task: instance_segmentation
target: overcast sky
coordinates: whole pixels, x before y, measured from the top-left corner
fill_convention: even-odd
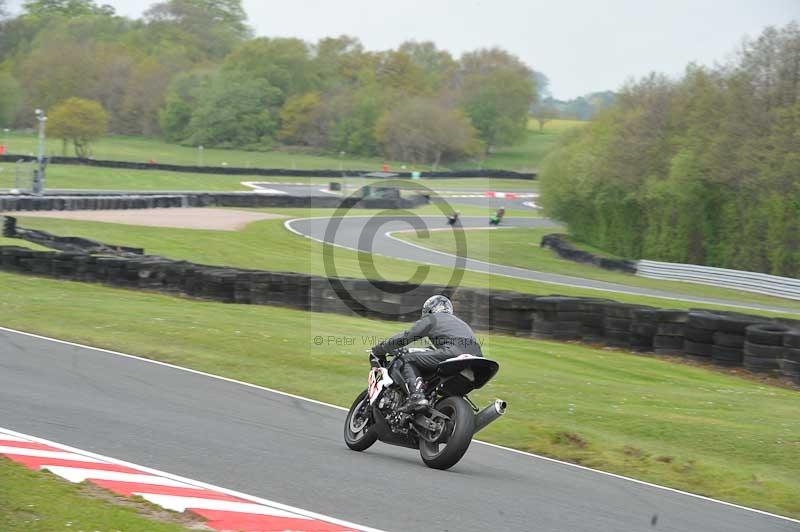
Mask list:
[[[381,50],[395,47],[405,40],[430,40],[457,56],[463,52],[482,47],[499,46],[517,55],[531,67],[546,74],[551,79],[551,91],[558,98],[567,99],[593,91],[615,89],[631,77],[640,77],[653,70],[678,75],[689,61],[710,64],[727,58],[746,35],[754,37],[767,25],[783,25],[792,20],[800,20],[800,0],[399,0],[243,0],[251,24],[259,36],[294,36],[313,41],[321,37],[345,34],[357,36],[368,49]],[[98,0],[114,6],[120,14],[136,17],[153,2],[138,0]],[[23,0],[11,0],[11,6],[19,6]]]

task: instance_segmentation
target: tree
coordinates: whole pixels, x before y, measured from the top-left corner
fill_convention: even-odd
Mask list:
[[[55,16],[60,16],[69,18],[87,15],[100,15],[111,16],[115,14],[114,8],[108,4],[99,5],[92,0],[32,0],[23,3],[23,8],[28,15],[35,17],[43,18]]]
[[[77,157],[86,158],[91,155],[91,143],[105,134],[107,129],[108,117],[104,109],[98,102],[79,98],[69,98],[54,107],[49,114],[47,127],[50,135],[63,140],[65,150],[68,143],[72,141]]]
[[[8,127],[13,123],[22,103],[22,90],[18,82],[9,73],[0,72],[0,127]]]
[[[458,76],[458,84],[461,89],[464,108],[488,148],[495,146],[512,145],[521,139],[527,129],[528,110],[536,100],[536,89],[532,70],[514,56],[502,50],[494,48],[464,54],[460,60],[461,66]]]
[[[385,154],[390,158],[418,163],[429,163],[436,167],[444,160],[461,158],[479,153],[482,148],[477,138],[477,132],[465,115],[457,109],[447,107],[435,99],[424,97],[416,97],[405,101],[399,104],[381,118],[377,126],[377,136]]]
[[[222,68],[225,72],[252,79],[260,79],[281,90],[284,100],[290,96],[314,90],[319,85],[309,46],[304,41],[294,38],[258,38],[248,42],[233,52],[226,58]]]
[[[795,277],[800,276],[800,189],[797,178],[800,168],[800,28],[794,23],[782,28],[768,28],[756,41],[747,42],[734,62],[711,69],[690,64],[681,80],[653,74],[623,88],[612,106],[597,116],[589,125],[573,133],[559,149],[548,156],[541,170],[542,203],[549,215],[567,223],[575,238],[627,257],[702,264]]]
[[[144,14],[144,19],[148,23],[149,35],[158,42],[170,42],[177,43],[193,51],[201,58],[221,59],[237,46],[251,36],[252,31],[246,23],[247,17],[240,0],[167,0],[151,6]]]
[[[220,74],[198,96],[197,106],[193,111],[187,130],[190,135],[187,141],[193,145],[228,147],[267,148],[271,146],[278,123],[278,114],[282,95],[280,90],[262,79],[248,79],[224,74]]]
[[[542,133],[544,125],[548,122],[558,117],[558,111],[554,106],[541,103],[533,106],[531,110],[531,115],[537,122],[539,126],[539,132]]]
[[[278,138],[282,141],[293,144],[308,144],[314,127],[314,114],[320,104],[320,94],[316,92],[311,92],[301,95],[292,96],[287,100],[280,113],[281,130],[278,133]]]

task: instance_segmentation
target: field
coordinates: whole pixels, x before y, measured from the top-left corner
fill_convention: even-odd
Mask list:
[[[239,150],[203,149],[166,143],[157,139],[136,137],[112,136],[98,140],[93,146],[93,158],[101,160],[120,160],[136,162],[146,162],[150,160],[165,164],[274,168],[379,170],[383,163],[389,164],[392,170],[399,171],[405,166],[405,171],[420,170],[430,170],[430,165],[414,165],[396,161],[386,161],[379,157],[369,158],[329,155],[313,155],[299,152],[279,151],[260,152]],[[500,148],[480,161],[453,164],[453,168],[485,168],[528,171],[536,168],[563,132],[575,127],[580,127],[584,122],[565,120],[555,120],[545,125],[544,133],[539,133],[536,123],[529,124],[529,130],[524,141],[518,146]],[[33,155],[37,153],[38,139],[34,133],[12,132],[0,138],[8,147],[8,153]],[[63,155],[60,139],[48,138],[46,142],[46,156]],[[68,150],[67,155],[75,155]]]
[[[544,272],[554,273],[627,285],[668,291],[700,297],[723,298],[737,301],[742,304],[753,303],[771,304],[800,310],[800,302],[745,292],[697,284],[643,278],[635,275],[609,271],[601,268],[562,259],[553,251],[538,247],[543,235],[554,233],[553,229],[508,228],[494,231],[466,231],[469,256],[474,259]],[[399,233],[396,237],[433,249],[454,253],[456,248],[452,232],[432,232],[429,238],[420,238],[413,234]]]
[[[567,343],[546,342],[495,335],[480,335],[487,354],[503,365],[497,379],[474,397],[479,405],[501,396],[511,405],[506,418],[481,433],[482,439],[789,515],[800,516],[800,466],[796,459],[800,438],[800,394],[734,376],[652,357]],[[0,302],[0,322],[5,326],[133,353],[346,406],[363,386],[366,364],[363,353],[371,335],[383,336],[397,331],[401,324],[262,306],[230,305],[84,284],[0,273],[0,286],[11,287]],[[356,346],[314,345],[312,338],[353,336]]]
[[[545,124],[543,131],[539,132],[538,123],[532,120],[528,124],[528,131],[523,142],[516,146],[502,148],[487,157],[482,163],[484,168],[497,168],[525,172],[534,171],[539,168],[543,160],[556,145],[563,133],[577,127],[581,127],[588,122],[573,120],[554,120]],[[453,165],[460,168],[473,168],[474,166],[458,164]]]
[[[284,220],[267,220],[250,224],[244,230],[235,232],[149,227],[20,216],[19,221],[20,226],[49,231],[61,235],[79,236],[116,244],[145,248],[147,253],[206,264],[225,265],[247,268],[302,272],[320,275],[326,274],[322,258],[323,245],[314,241],[296,236],[283,227]],[[619,301],[683,309],[697,307],[697,303],[666,300],[652,297],[623,294],[549,284],[478,273],[466,272],[462,282],[465,286],[488,287],[500,290],[513,290],[526,293],[574,295],[612,298]],[[411,278],[419,267],[416,263],[376,256],[374,262],[379,273],[387,279],[404,280]],[[342,276],[365,277],[361,266],[367,255],[335,247],[334,254],[337,273]],[[268,212],[294,217],[329,216],[334,212],[329,209],[263,209]],[[449,280],[451,273],[447,268],[431,266],[426,282],[443,284]],[[753,295],[753,301],[767,301],[800,309],[800,304]],[[412,211],[421,214],[441,215],[434,205]],[[360,210],[349,214],[362,215],[377,214],[381,211]],[[725,291],[732,301],[738,301],[740,294],[730,291]],[[701,305],[710,308],[726,308],[713,305]],[[478,250],[469,249],[470,257]]]

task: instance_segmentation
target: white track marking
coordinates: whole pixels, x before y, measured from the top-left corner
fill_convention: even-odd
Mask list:
[[[325,515],[228,489],[211,484],[183,477],[155,469],[71,447],[63,444],[0,427],[0,434],[4,437],[8,435],[15,436],[24,440],[52,446],[110,463],[123,466],[141,471],[146,474],[141,476],[157,475],[164,480],[172,480],[177,487],[184,487],[197,488],[214,491],[284,511],[294,513],[296,518],[306,517],[331,523],[363,532],[385,532],[379,529],[359,525]],[[143,362],[148,360],[136,356],[32,334],[0,327],[3,330],[58,343],[138,360]],[[156,361],[149,361],[160,365],[201,375],[268,391],[302,400],[305,398],[209,374]],[[314,403],[330,406],[317,401],[307,400]],[[93,474],[90,478],[95,479],[100,479]],[[47,469],[52,470],[54,466]]]
[[[91,463],[105,463],[105,462],[74,453],[36,449],[31,449],[18,447],[4,446],[0,446],[0,454],[10,454],[22,456],[38,457],[43,458],[64,460],[77,461]],[[1,439],[5,440],[7,438],[3,437]],[[17,441],[27,441],[21,439]]]
[[[20,437],[27,437],[29,441],[34,441],[50,445],[56,445],[64,449],[114,463],[161,475],[188,483],[201,488],[216,490],[226,494],[296,512],[314,518],[325,520],[344,526],[352,526],[367,532],[382,532],[377,529],[362,527],[326,516],[306,511],[213,485],[187,479],[153,469],[77,449],[0,427],[0,432]],[[273,393],[279,395],[347,412],[347,408],[270,388],[196,370],[138,356],[21,331],[0,326],[0,330],[62,344],[92,350],[174,369]],[[800,524],[799,520],[736,504],[608,472],[564,461],[479,440],[473,440],[474,443],[556,464],[635,483],[641,485],[674,493],[791,522]]]
[[[193,486],[186,483],[163,477],[150,474],[130,473],[63,466],[42,465],[42,469],[47,469],[56,475],[75,483],[83,482],[88,479],[99,480],[104,480],[148,484],[161,486],[180,487],[188,488]]]
[[[276,195],[288,195],[288,192],[283,191],[275,189],[265,188],[259,188],[259,189],[252,191],[259,194]]]
[[[0,441],[24,442],[30,442],[30,440],[14,436],[8,434],[0,433]]]
[[[258,504],[214,499],[145,493],[135,493],[156,505],[178,512],[183,512],[190,508],[195,509],[218,510],[281,517],[310,520],[310,518],[291,512]]]

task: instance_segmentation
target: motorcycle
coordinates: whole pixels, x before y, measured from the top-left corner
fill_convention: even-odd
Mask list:
[[[434,372],[423,375],[425,394],[431,406],[417,412],[407,412],[402,408],[408,395],[397,367],[398,355],[394,356],[391,362],[371,356],[373,368],[369,372],[368,387],[357,396],[346,417],[344,428],[345,443],[351,450],[364,451],[379,440],[385,443],[419,450],[423,462],[430,468],[445,470],[455,465],[466,453],[474,435],[504,414],[506,409],[506,402],[498,399],[480,411],[467,394],[482,387],[493,378],[499,368],[498,362],[465,354],[440,362]],[[426,351],[426,348],[410,348],[397,353]]]

